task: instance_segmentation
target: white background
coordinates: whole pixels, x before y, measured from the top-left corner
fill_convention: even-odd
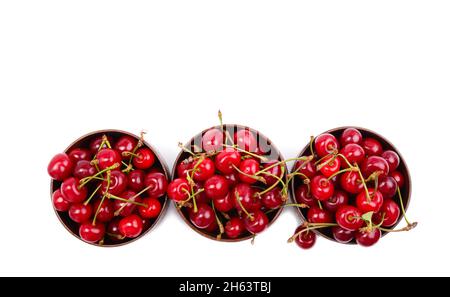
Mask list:
[[[448,201],[450,137],[448,133],[450,88],[450,3],[445,1],[99,1],[15,1],[0,2],[0,154],[2,158],[0,220],[0,275],[90,275],[207,276],[412,275],[450,275]],[[45,169],[50,158],[84,133],[103,128],[117,128],[137,133],[142,129],[149,130],[147,140],[156,146],[171,167],[178,150],[177,141],[184,142],[204,128],[217,124],[216,111],[221,108],[226,122],[244,124],[259,130],[271,138],[286,157],[295,156],[312,135],[340,125],[359,125],[380,132],[394,143],[408,162],[413,178],[412,202],[408,214],[420,224],[413,232],[389,235],[372,248],[340,245],[321,238],[313,250],[305,251],[285,242],[300,221],[292,209],[286,210],[274,225],[258,237],[254,246],[247,242],[231,244],[214,242],[196,234],[177,215],[172,206],[156,229],[145,237],[125,247],[109,249],[92,247],[71,236],[60,224],[53,212],[49,196],[49,179]]]

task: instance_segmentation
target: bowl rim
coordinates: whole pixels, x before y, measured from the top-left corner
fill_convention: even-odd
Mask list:
[[[390,146],[390,148],[398,154],[400,159],[400,164],[404,164],[403,165],[405,169],[404,171],[405,185],[408,185],[408,195],[405,197],[401,197],[407,202],[404,205],[405,212],[407,212],[410,203],[412,190],[412,183],[409,168],[402,155],[399,151],[387,138],[376,132],[372,130],[358,126],[341,126],[339,127],[333,128],[318,134],[319,135],[326,133],[330,133],[330,134],[342,132],[348,128],[353,128],[358,130],[361,132],[371,134],[375,138],[380,139],[386,143]],[[352,245],[356,245],[356,242],[352,241],[348,243],[341,243],[324,233],[319,229],[315,230],[312,230],[314,233],[331,241],[342,244]],[[291,197],[293,202],[297,201],[296,200],[295,193],[295,184],[294,179],[290,186]],[[303,215],[302,211],[299,207],[295,207],[296,211],[300,216],[302,223],[307,221],[306,217]],[[400,223],[404,216],[403,213],[400,213],[399,219],[393,226],[388,228],[394,229]],[[300,152],[297,157],[303,156],[306,151],[309,150],[309,142]],[[381,237],[386,236],[390,232],[381,232]],[[294,170],[296,162],[295,161],[291,167],[291,173]]]
[[[263,232],[256,234],[250,234],[240,238],[230,239],[232,238],[218,238],[207,233],[203,232],[194,226],[178,207],[176,202],[172,202],[173,205],[178,213],[186,224],[197,233],[209,239],[220,242],[240,242],[248,240],[267,231],[272,224],[277,220],[283,211],[284,207],[279,208],[276,213]],[[184,146],[188,146],[198,137],[200,137],[207,131],[215,128],[220,129],[223,127],[235,127],[239,129],[247,129],[252,132],[267,140],[270,144],[271,149],[274,149],[278,155],[280,160],[283,161],[285,160],[281,152],[266,135],[251,127],[239,124],[225,124],[221,125],[215,125],[203,130],[192,137]],[[176,179],[176,170],[179,163],[181,156],[185,153],[182,149],[177,156],[174,162],[172,170],[172,180]],[[285,177],[289,170],[288,166],[284,163],[285,169]]]
[[[129,240],[125,242],[114,243],[114,244],[101,245],[97,243],[93,243],[87,242],[81,239],[80,236],[71,230],[64,221],[57,210],[53,207],[52,196],[55,190],[56,191],[54,183],[57,182],[51,178],[50,185],[50,197],[52,208],[56,215],[58,219],[67,231],[79,240],[87,244],[98,247],[107,248],[119,247],[127,245],[136,241],[147,235],[153,229],[166,213],[169,204],[168,201],[167,194],[163,195],[164,202],[161,208],[161,212],[158,216],[150,226],[150,227],[137,237]],[[89,132],[79,137],[68,146],[67,145],[66,149],[62,152],[67,153],[72,149],[73,149],[75,144],[95,135],[99,134],[116,133],[132,137],[135,139],[139,140],[140,137],[130,132],[118,129],[101,129]],[[171,176],[167,164],[161,154],[148,142],[144,138],[143,145],[148,148],[154,153],[156,158],[159,161],[169,184]]]

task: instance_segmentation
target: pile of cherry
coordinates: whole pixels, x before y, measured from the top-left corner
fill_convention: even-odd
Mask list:
[[[126,135],[115,137],[104,134],[94,138],[85,145],[73,148],[67,153],[61,153],[54,156],[48,166],[48,173],[55,181],[56,189],[52,196],[54,207],[66,225],[84,241],[101,245],[115,244],[136,238],[151,227],[155,219],[159,216],[165,197],[168,182],[161,165],[150,148],[144,145],[143,140]]]
[[[247,128],[234,129],[231,133],[222,125],[208,130],[196,139],[199,145],[192,143],[186,147],[181,145],[184,152],[180,157],[176,165],[175,179],[168,186],[167,196],[176,202],[178,208],[188,221],[201,233],[217,239],[234,240],[249,238],[265,230],[269,223],[276,215],[288,198],[287,188],[283,182],[286,170],[285,164],[278,159],[269,160],[258,142],[258,137],[263,137]]]
[[[301,211],[306,218],[306,222],[298,227],[289,242],[295,241],[301,248],[310,248],[315,244],[316,236],[314,230],[332,235],[337,242],[344,243],[355,242],[363,246],[370,246],[378,242],[383,232],[389,232],[408,231],[415,227],[417,223],[411,223],[406,219],[403,199],[401,194],[405,183],[405,178],[398,169],[401,161],[399,156],[395,151],[385,150],[379,141],[370,137],[363,137],[360,131],[354,128],[348,128],[338,135],[324,133],[311,140],[309,153],[297,159],[291,176],[295,176],[294,180],[295,190],[294,196],[296,201],[304,207]],[[399,230],[392,230],[397,224],[402,215],[405,219],[407,226]]]

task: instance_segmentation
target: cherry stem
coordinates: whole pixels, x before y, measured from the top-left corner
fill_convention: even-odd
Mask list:
[[[297,237],[306,232],[323,228],[338,226],[337,224],[332,223],[314,224],[306,223],[306,228],[301,230],[300,231],[296,233],[288,239],[288,243],[290,243],[294,242]]]
[[[190,154],[191,156],[196,157],[197,155],[191,151],[191,150],[187,148],[180,142],[178,143],[178,147],[182,149],[185,152]]]
[[[337,154],[334,150],[333,152],[329,153],[315,162],[314,165],[316,166],[321,163],[321,162],[327,158],[332,155],[336,155]]]
[[[276,175],[270,173],[264,172],[263,174],[270,176],[276,179],[278,181],[263,191],[258,193],[259,196],[261,196],[269,192],[278,186],[279,183],[281,183],[283,187],[282,186],[283,197],[286,192],[285,190],[287,187],[287,186],[282,179],[283,178]],[[285,176],[284,175],[285,168],[283,166],[281,169],[281,176]]]
[[[337,154],[334,154],[334,156],[327,160],[323,163],[320,163],[318,166],[317,164],[316,170],[319,171],[324,167],[331,163],[337,158]]]
[[[105,234],[108,235],[108,236],[116,238],[118,240],[122,240],[126,237],[125,236],[116,234],[108,233]]]
[[[101,185],[99,185],[93,192],[89,197],[84,203],[84,205],[90,204],[89,203],[92,199],[94,196],[98,191],[101,187]]]
[[[224,229],[223,225],[218,216],[215,208],[214,203],[212,203],[212,208],[215,215],[216,220],[218,225],[220,234],[218,235],[217,236],[218,239],[220,239],[222,234],[224,233]]]
[[[125,166],[127,167],[121,171],[124,173],[127,173],[131,171],[133,168],[132,164],[128,164],[122,161],[122,164]]]
[[[313,157],[315,153],[314,152],[314,151],[313,145],[315,137],[314,136],[310,136],[310,141],[309,145],[311,154]]]
[[[138,142],[135,146],[131,152],[123,152],[122,154],[123,156],[123,153],[130,153],[130,157],[127,168],[128,169],[130,165],[131,166],[133,159],[135,156],[137,157],[135,154],[138,149],[143,146],[144,142],[144,137],[146,133],[146,131],[142,130],[140,133],[140,137]]]
[[[140,196],[141,195],[153,186],[148,186],[142,190],[138,193],[131,197],[129,200],[133,200]],[[126,204],[123,204],[114,214],[114,216],[119,216],[122,211],[126,206]],[[141,206],[148,207],[145,204]]]
[[[366,192],[366,196],[369,202],[370,200],[371,202],[371,198],[368,190],[367,185],[360,169],[358,165],[356,164],[355,164],[361,180],[365,191]]]
[[[346,162],[346,164],[351,168],[352,168],[356,167],[352,165],[345,156],[339,153],[339,154],[336,155],[340,157]]]
[[[105,143],[106,145],[109,149],[111,149],[111,145],[106,134],[105,133],[102,137],[102,143],[99,148],[100,151]]]
[[[98,207],[97,208],[96,212],[93,219],[92,223],[95,227],[96,221],[96,219],[99,212],[101,208],[105,198],[108,194],[108,193],[110,186],[111,181],[110,176],[110,171],[107,171],[107,183],[106,190],[102,197],[101,201]]]
[[[86,184],[99,175],[100,175],[105,172],[110,172],[110,171],[115,169],[119,167],[121,165],[118,163],[116,163],[98,172],[92,176],[87,177],[82,179],[79,181],[80,185],[78,187],[79,189],[86,185]]]
[[[387,228],[378,227],[381,231],[391,233],[402,232],[409,231],[417,227],[418,223],[416,222],[413,223],[408,225],[400,229],[395,230],[385,229]]]
[[[240,197],[237,191],[235,191],[235,193],[236,199],[239,205],[244,212],[251,221],[255,220],[254,219],[254,218],[245,208],[240,200]]]
[[[284,165],[289,162],[292,161],[297,161],[304,160],[306,161],[308,157],[302,157],[298,158],[292,158],[281,161],[280,161],[269,166],[255,173],[255,175],[257,175],[269,170],[275,167],[283,164]],[[307,164],[306,162],[305,164]]]
[[[125,151],[123,153],[122,151],[122,156],[127,157],[131,156],[134,157],[138,158],[139,156],[139,155],[133,152]]]
[[[125,202],[135,205],[139,206],[148,207],[148,205],[143,203],[132,201],[133,198],[127,199],[113,195],[109,193],[106,194],[107,198],[113,199]],[[115,212],[115,216],[117,216],[116,213],[121,213],[119,212],[123,209],[122,208]]]
[[[223,146],[229,148],[233,148],[240,152],[244,153],[251,156],[259,159],[264,162],[268,161],[267,160],[267,158],[245,150],[238,147],[239,146],[234,145],[230,146],[232,145],[223,144]]]
[[[222,113],[219,109],[218,114],[218,116],[221,128],[222,133],[225,133],[226,137],[225,140],[225,144],[227,144],[228,139],[233,146],[234,144],[234,142],[231,136],[227,130],[224,130],[224,127]]]
[[[401,192],[400,187],[397,187],[397,192],[399,197],[401,209],[403,214],[404,219],[408,226],[417,225],[417,222],[413,222],[412,225],[408,219],[407,220],[406,212],[404,206]]]
[[[261,182],[265,184],[267,184],[266,180],[263,177],[249,174],[242,171],[236,166],[234,165],[232,165],[235,170],[239,173],[248,177],[256,180]]]
[[[319,208],[322,210],[323,210],[322,204],[320,200],[317,200]]]
[[[194,213],[197,213],[198,210],[196,201],[195,196],[204,191],[204,189],[200,189],[197,193],[192,193],[188,190],[183,188],[182,190],[188,195],[188,198],[186,200],[182,201],[180,207],[182,207],[188,202],[191,200],[193,200],[193,203]]]
[[[346,172],[355,171],[355,169],[353,168],[348,168],[341,170],[333,174],[329,177],[328,178],[329,181],[333,179],[336,176]]]
[[[203,155],[199,157],[197,162],[193,168],[191,172],[190,178],[191,184],[191,189],[193,185],[193,178],[195,173],[200,165],[204,160],[204,156]]]

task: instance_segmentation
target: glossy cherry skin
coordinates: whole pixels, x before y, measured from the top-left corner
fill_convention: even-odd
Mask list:
[[[369,188],[368,190],[370,197],[370,201],[367,197],[367,195],[365,191],[363,191],[357,195],[356,200],[355,200],[357,208],[364,214],[368,212],[372,212],[376,213],[380,210],[384,200],[382,195],[379,191],[375,191],[375,189]]]
[[[348,128],[344,130],[340,138],[340,142],[342,146],[345,146],[349,144],[361,144],[363,140],[363,137],[360,131],[354,128]]]
[[[213,176],[215,173],[215,166],[213,161],[209,158],[205,158],[205,159],[200,162],[200,161],[195,159],[193,167],[193,168],[197,167],[193,175],[193,179],[196,181],[205,181],[209,178]],[[198,164],[199,161],[200,163]]]
[[[329,177],[336,173],[340,170],[341,166],[341,162],[340,158],[335,158],[334,160],[330,161],[328,161],[334,157],[331,155],[327,157],[326,157],[321,164],[327,164],[322,167],[321,167],[320,171],[325,177]]]
[[[231,192],[231,197],[235,207],[238,211],[242,211],[241,205],[249,212],[260,208],[261,204],[260,200],[256,197],[255,193],[256,193],[254,188],[247,184],[241,183],[236,186]],[[238,201],[239,198],[240,203]]]
[[[94,215],[97,211],[97,215],[96,219],[97,221],[105,223],[111,221],[114,217],[114,202],[106,198],[100,206],[101,199],[100,199],[94,202],[93,209]]]
[[[91,141],[89,146],[90,150],[90,151],[94,156],[100,150],[100,146],[103,141],[103,137],[102,136],[98,136],[100,137],[97,137]],[[108,148],[106,144],[103,144],[102,149],[104,149]]]
[[[383,158],[379,156],[370,156],[364,161],[361,167],[361,170],[365,178],[369,177],[372,173],[378,172],[380,177],[385,176],[389,174],[389,165],[387,161]]]
[[[400,216],[400,209],[397,203],[390,199],[386,199],[388,200],[385,200],[379,212],[373,216],[373,222],[378,225],[381,221],[384,214],[384,219],[382,225],[384,227],[391,227],[395,225],[398,221]]]
[[[260,233],[265,230],[269,222],[269,221],[265,213],[260,210],[256,210],[252,212],[250,217],[245,215],[244,222],[245,227],[250,233],[255,234]]]
[[[403,187],[405,180],[405,179],[402,173],[398,171],[395,171],[390,174],[390,176],[391,176],[396,180],[397,184],[398,187],[401,188]]]
[[[232,195],[229,193],[223,197],[217,198],[213,200],[214,205],[216,210],[222,212],[228,212],[234,208],[234,204],[232,199]]]
[[[89,243],[95,243],[101,240],[105,235],[105,226],[101,223],[96,223],[94,226],[91,222],[88,222],[81,224],[79,230],[79,235],[82,240]]]
[[[310,179],[312,179],[317,173],[316,166],[314,166],[315,161],[314,159],[310,161],[298,160],[295,164],[295,171],[296,171],[305,175]]]
[[[126,135],[123,136],[119,138],[114,146],[114,149],[122,156],[122,153],[125,152],[133,152],[138,143],[138,141],[134,138],[130,136]],[[128,155],[127,157],[123,157],[123,158],[127,160],[130,158]]]
[[[240,148],[246,151],[251,152],[255,152],[255,151],[258,146],[257,140],[253,133],[250,130],[246,129],[242,129],[238,131],[237,131],[234,136],[234,141],[238,146]]]
[[[121,211],[117,214],[123,217],[129,216],[130,215],[134,212],[136,208],[135,204],[119,200],[113,200],[113,205],[115,213],[116,213],[120,210]],[[121,198],[126,199],[133,202],[141,202],[141,198],[137,197],[134,196],[136,196],[136,192],[129,190],[125,191],[121,193]]]
[[[60,189],[57,189],[52,195],[52,200],[54,208],[58,211],[63,212],[68,211],[70,207],[70,203],[64,199],[64,198],[61,193]]]
[[[211,198],[210,198],[206,195],[205,191],[199,192],[200,188],[204,190],[204,184],[200,183],[201,182],[196,182],[193,187],[194,193],[200,192],[195,196],[196,203],[209,203],[211,202]]]
[[[87,197],[87,188],[85,187],[78,188],[79,186],[79,181],[77,178],[71,177],[62,182],[60,189],[61,189],[61,193],[64,199],[69,202],[72,203],[79,203],[84,201]]]
[[[224,134],[221,130],[216,128],[212,128],[205,132],[202,138],[202,144],[203,150],[208,151],[218,151],[222,150],[224,141]]]
[[[91,217],[92,213],[92,206],[89,204],[85,205],[82,203],[78,203],[76,204],[72,204],[69,209],[69,213],[68,211],[69,216],[74,222],[81,223],[87,222]]]
[[[91,161],[81,160],[76,163],[76,164],[73,171],[73,176],[79,179],[82,179],[91,176],[95,175],[97,172],[96,167],[89,162]]]
[[[197,207],[197,212],[195,212],[193,208],[189,208],[189,216],[191,223],[195,226],[200,229],[204,229],[211,225],[214,221],[215,220],[215,216],[213,210],[209,205],[205,204],[198,204]]]
[[[116,242],[117,241],[123,240],[125,238],[121,233],[119,229],[119,225],[121,218],[117,218],[108,223],[106,234],[111,240]]]
[[[387,150],[382,153],[381,157],[385,159],[388,163],[389,167],[389,171],[391,172],[395,171],[398,167],[400,163],[400,159],[399,155],[395,152],[391,150]]]
[[[78,163],[77,162],[82,160],[89,161],[92,159],[92,155],[90,151],[88,149],[80,148],[74,148],[68,153],[69,157],[73,163],[74,164]]]
[[[391,198],[395,196],[397,192],[397,184],[396,180],[392,177],[391,176],[387,176],[386,177],[382,177],[379,181],[378,190],[382,193],[384,198]]]
[[[243,220],[237,217],[233,217],[226,223],[224,229],[225,229],[225,233],[227,237],[233,239],[237,238],[242,235],[245,231],[245,226]]]
[[[189,196],[190,189],[189,182],[184,178],[177,178],[170,183],[167,188],[167,194],[170,199],[177,202],[181,202],[187,200]]]
[[[62,181],[68,178],[72,173],[72,172],[74,165],[68,155],[64,153],[61,153],[54,156],[49,163],[47,169],[49,175],[54,179],[60,181]]]
[[[257,179],[247,176],[248,175],[253,175],[259,171],[259,162],[253,159],[245,159],[247,160],[242,161],[239,167],[240,171],[241,171],[247,174],[247,175],[240,173],[239,174],[239,179],[243,182],[249,184],[253,184],[257,182]]]
[[[312,231],[308,230],[303,232],[297,236],[296,235],[295,241],[298,246],[303,249],[309,249],[314,246],[314,245],[316,241],[316,234]],[[295,235],[303,230],[305,230],[305,226],[299,226],[295,231]]]
[[[273,160],[268,162],[263,165],[263,169],[265,169],[271,167],[271,168],[266,170],[265,172],[271,175],[263,174],[265,175],[263,175],[265,179],[268,186],[269,186],[273,185],[279,181],[280,180],[275,177],[282,178],[282,168],[279,164],[275,166],[274,165],[280,161],[276,160]]]
[[[362,181],[358,172],[357,172],[349,171],[351,172],[346,172],[341,175],[340,180],[340,184],[342,188],[343,189],[348,192],[352,194],[356,194],[360,193],[363,189],[363,185]]]
[[[143,230],[143,226],[142,219],[137,215],[133,214],[123,218],[119,223],[119,229],[122,235],[128,238],[135,238],[139,236],[142,232]]]
[[[334,184],[325,177],[320,175],[316,175],[312,180],[310,185],[311,189],[311,194],[317,199],[321,201],[325,201],[329,199],[333,195],[334,191]]]
[[[314,144],[315,144],[315,150],[317,154],[319,157],[323,157],[334,152],[335,151],[339,149],[339,144],[335,136],[329,133],[324,133],[316,137]]]
[[[107,168],[115,164],[120,164],[122,160],[122,158],[120,154],[116,151],[112,149],[107,148],[101,150],[97,153],[98,167],[102,170]]]
[[[373,245],[378,242],[381,236],[381,232],[378,228],[373,228],[370,232],[368,231],[356,231],[355,236],[356,242],[360,245],[365,247],[369,247]]]
[[[309,208],[307,214],[307,218],[308,222],[313,223],[331,223],[333,219],[329,212],[320,208],[316,206]]]
[[[332,233],[335,240],[340,243],[347,243],[351,242],[354,238],[354,231],[350,231],[342,228],[338,226],[336,226],[332,228]]]
[[[345,191],[339,190],[335,190],[332,197],[327,200],[323,202],[323,205],[326,210],[330,212],[335,213],[340,206],[348,204],[349,198],[348,199],[348,195]]]
[[[218,225],[216,220],[214,220],[209,226],[201,230],[205,230],[203,231],[210,233],[215,233],[215,235],[218,233],[216,233],[218,229]]]
[[[239,168],[239,166],[241,162],[241,156],[240,152],[234,149],[228,148],[227,149],[222,151],[216,156],[215,161],[215,166],[217,170],[224,174],[229,174],[235,171],[235,167]]]
[[[135,168],[143,170],[149,169],[150,168],[154,165],[155,161],[155,156],[153,152],[148,148],[143,148],[137,149],[136,154],[138,156],[134,157],[132,162]]]
[[[144,171],[137,169],[130,171],[128,175],[128,180],[127,184],[130,189],[137,192],[141,191],[145,186],[145,175]]]
[[[194,169],[193,168],[193,163],[191,162],[187,162],[183,161],[179,163],[176,168],[177,173],[177,177],[184,178],[186,178],[189,173],[190,175],[190,170]]]
[[[233,173],[223,175],[227,180],[230,187],[230,188],[236,186],[239,182],[239,174],[235,171],[236,172],[231,172]]]
[[[166,177],[162,172],[154,171],[152,172],[151,172],[146,175],[144,183],[145,183],[145,187],[149,187],[147,191],[147,194],[152,198],[157,198],[161,197],[166,194],[166,193],[168,186],[168,181]]]
[[[108,191],[111,194],[116,196],[120,194],[127,188],[127,184],[128,180],[127,177],[122,171],[118,170],[112,170],[110,173],[110,178],[109,189],[108,186],[108,181],[106,180],[102,181],[101,186],[101,193],[104,194]]]
[[[308,186],[303,184],[303,185],[298,186],[295,190],[295,198],[297,203],[301,204],[305,204],[311,207],[318,205],[317,200],[310,194],[312,193],[308,193]]]
[[[275,188],[261,196],[261,201],[264,206],[268,209],[277,209],[283,205],[284,201],[282,193],[280,189],[279,188]]]
[[[206,180],[204,186],[206,196],[212,199],[223,197],[228,193],[229,189],[228,181],[223,176],[219,175],[215,175]]]
[[[363,226],[364,222],[361,217],[362,217],[362,212],[357,208],[353,206],[347,205],[343,205],[345,206],[340,206],[337,211],[335,216],[337,224],[341,227],[347,230],[351,231],[355,231],[357,230]]]
[[[142,206],[138,206],[138,210],[141,217],[145,219],[153,219],[158,217],[161,211],[162,206],[158,199],[152,198],[144,198],[143,200],[142,198],[142,203],[146,205],[146,207]]]
[[[356,164],[354,163],[360,164],[362,163],[365,157],[365,152],[363,148],[359,145],[350,143],[351,144],[348,144],[342,148],[340,153],[344,156],[345,156],[351,165]],[[343,163],[346,168],[348,166],[346,162],[344,161]]]
[[[368,156],[379,156],[382,154],[383,150],[381,143],[377,140],[373,138],[367,138],[363,140],[362,146],[364,150]]]

